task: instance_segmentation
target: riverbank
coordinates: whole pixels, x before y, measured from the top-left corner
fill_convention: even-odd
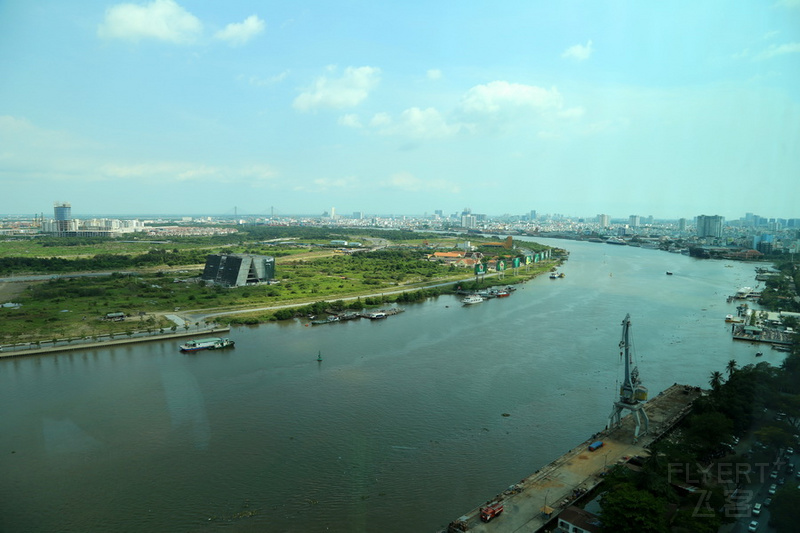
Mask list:
[[[38,347],[34,344],[29,344],[28,347],[18,346],[11,347],[5,346],[0,354],[0,358],[5,358],[60,353],[70,351],[82,350],[130,344],[135,344],[156,341],[161,341],[191,337],[204,336],[231,331],[229,326],[185,332],[150,334],[146,336],[117,339],[111,339],[103,341],[98,340],[85,342],[76,341],[61,346],[57,345],[49,347]]]

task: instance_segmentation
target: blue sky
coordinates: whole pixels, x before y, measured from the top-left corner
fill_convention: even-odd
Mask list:
[[[334,207],[338,214],[450,214],[466,208],[489,215],[539,213],[673,218],[717,214],[736,219],[749,212],[769,217],[800,218],[800,1],[608,2],[548,1],[469,2],[296,1],[292,2],[163,0],[138,2],[2,0],[0,14],[0,214],[52,213],[53,201],[71,202],[74,214],[320,214]]]

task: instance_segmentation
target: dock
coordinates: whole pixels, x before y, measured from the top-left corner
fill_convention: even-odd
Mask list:
[[[775,345],[780,345],[791,346],[794,332],[779,330],[762,326],[752,326],[739,323],[732,324],[732,338],[735,340],[740,340],[757,343],[763,343]]]
[[[700,388],[675,384],[645,403],[644,409],[650,421],[649,433],[639,436],[638,442],[633,443],[633,422],[630,416],[624,417],[618,427],[596,433],[559,458],[452,522],[446,529],[447,533],[465,532],[522,533],[531,533],[540,531],[566,508],[599,486],[607,470],[616,465],[627,462],[631,457],[648,455],[647,447],[666,435],[691,411],[693,402],[702,394]],[[502,499],[505,512],[487,523],[480,521],[480,508],[487,503]],[[603,440],[603,447],[589,452],[589,445],[598,440]],[[543,514],[543,509],[550,511],[549,515]]]
[[[19,357],[33,355],[41,355],[110,347],[130,344],[177,339],[228,332],[232,329],[228,326],[219,326],[201,330],[181,332],[153,333],[145,335],[141,332],[137,332],[139,336],[124,337],[120,335],[113,337],[105,336],[107,340],[93,340],[93,338],[73,339],[68,340],[58,339],[59,344],[48,346],[41,346],[45,343],[38,344],[30,343],[10,346],[6,345],[0,348],[0,358]]]

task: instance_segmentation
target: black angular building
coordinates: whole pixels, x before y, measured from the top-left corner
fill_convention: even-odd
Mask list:
[[[208,256],[201,279],[227,287],[237,287],[268,282],[275,277],[275,258],[269,256],[242,254],[219,254]]]

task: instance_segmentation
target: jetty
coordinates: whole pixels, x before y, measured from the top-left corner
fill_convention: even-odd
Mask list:
[[[758,343],[763,343],[775,345],[791,346],[794,333],[793,331],[780,330],[760,325],[751,325],[736,323],[732,324],[732,339]]]
[[[214,327],[182,332],[148,333],[136,332],[127,338],[120,334],[116,336],[108,335],[78,339],[56,339],[56,342],[47,347],[45,342],[10,345],[3,346],[0,350],[0,358],[50,354],[64,352],[85,350],[156,341],[164,341],[189,337],[196,337],[200,334],[209,335],[228,332],[232,329],[228,326],[216,326]]]
[[[331,312],[326,319],[313,320],[309,323],[312,325],[319,325],[335,323],[357,319],[366,318],[371,320],[382,319],[404,312],[404,309],[400,308],[389,308],[375,311],[349,312],[338,314]]]
[[[635,444],[633,438],[635,422],[631,414],[622,418],[619,426],[594,434],[557,459],[493,497],[449,524],[446,533],[466,532],[523,533],[538,532],[558,517],[560,513],[600,485],[606,472],[615,465],[624,463],[635,457],[648,455],[648,446],[664,437],[691,411],[693,402],[703,393],[699,388],[685,385],[674,384],[643,405],[650,423],[648,432],[639,436]],[[484,505],[502,500],[504,512],[486,524],[480,520],[480,510]],[[593,451],[588,448],[597,441],[603,441],[603,446]]]

